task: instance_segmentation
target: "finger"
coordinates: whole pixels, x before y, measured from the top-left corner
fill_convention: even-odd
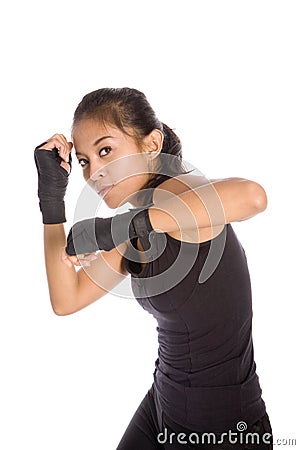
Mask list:
[[[68,143],[67,140],[64,135],[58,133],[54,135],[49,139],[48,139],[44,145],[39,148],[42,150],[52,150],[55,148],[57,148],[59,152],[61,158],[67,162],[69,161],[69,154],[72,148],[73,143]]]
[[[70,261],[68,257],[63,257],[62,260],[63,263],[69,267],[72,267],[73,265],[71,261]]]
[[[76,255],[72,256],[68,255],[66,252],[64,246],[61,250],[61,257],[63,262],[70,267],[71,267],[74,265],[79,266],[80,264],[78,257]]]
[[[67,140],[65,136],[64,135],[60,133],[55,133],[57,134],[53,135],[51,139],[54,138],[54,139],[56,138],[60,140],[61,140],[62,143],[67,144]]]
[[[78,264],[76,265],[80,264],[78,256],[76,255],[71,256],[67,255],[67,258],[70,259],[68,260],[72,262],[72,264]]]
[[[53,141],[54,140],[60,142],[61,145],[64,145],[66,142],[66,138],[61,134],[57,133],[55,134],[47,140],[49,141]]]
[[[51,151],[55,149],[59,150],[58,151],[58,154],[61,159],[67,166],[63,166],[69,173],[70,169],[69,162],[69,157],[70,153],[68,149],[66,149],[65,144],[63,144],[60,140],[54,139],[49,141],[43,146],[38,149],[41,150],[46,150]]]
[[[52,150],[55,148],[57,148],[60,152],[60,149],[63,149],[65,145],[63,141],[57,138],[54,138],[54,137],[50,139],[41,147],[39,147],[39,150]]]
[[[72,256],[70,257],[71,256],[67,257],[67,259],[71,264],[73,266],[81,266],[81,264],[79,260],[76,256]]]
[[[69,146],[67,142],[62,140],[58,141],[63,143],[56,148],[58,148],[58,152],[60,157],[64,162],[68,163],[69,161],[69,154],[70,154],[69,150]]]
[[[80,265],[83,267],[89,267],[91,265],[90,261],[82,260],[80,260]]]
[[[71,162],[70,161],[70,155],[72,148],[73,144],[70,142],[66,142],[64,146],[59,149],[59,154],[62,159],[67,163]]]
[[[96,253],[92,253],[90,254],[86,254],[78,256],[79,259],[82,260],[92,261],[98,258],[98,255]]]
[[[73,265],[68,259],[69,258],[65,258],[64,260],[63,258],[63,263],[66,265],[71,268]]]
[[[80,261],[79,260],[75,260],[77,261],[72,264],[76,266],[81,266],[82,265]]]
[[[68,142],[65,136],[61,134],[60,133],[59,137],[61,141],[62,141],[64,145],[59,149],[60,151],[59,153],[61,158],[66,162],[69,162],[69,155],[72,149],[73,145],[73,143],[72,142]]]
[[[69,174],[71,169],[70,167],[70,164],[68,162],[62,161],[60,164],[61,167],[65,169]]]

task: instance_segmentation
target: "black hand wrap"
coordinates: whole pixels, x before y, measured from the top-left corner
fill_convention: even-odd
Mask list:
[[[69,233],[67,239],[66,253],[69,255],[76,255],[96,252],[98,250],[102,250],[109,251],[129,239],[137,236],[145,242],[150,233],[153,229],[149,218],[148,207],[154,205],[152,204],[140,208],[130,209],[130,211],[122,214],[118,214],[113,217],[107,218],[93,218],[83,220],[74,224]]]
[[[37,147],[34,152],[34,158],[38,173],[38,190],[39,204],[44,224],[56,224],[66,222],[64,198],[68,182],[69,173],[59,164],[63,161],[59,155],[57,147],[51,150],[38,149],[47,143],[45,142]],[[71,155],[69,155],[69,160],[70,170],[71,172]]]

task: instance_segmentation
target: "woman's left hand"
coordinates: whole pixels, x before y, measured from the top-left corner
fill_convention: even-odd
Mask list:
[[[144,236],[149,235],[153,229],[149,219],[147,206],[142,207],[129,210],[130,211],[107,218],[93,218],[85,219],[75,223],[70,230],[67,239],[66,253],[70,256],[76,256],[84,254],[93,254],[99,250],[109,251],[126,241],[134,237],[139,237],[140,234]]]

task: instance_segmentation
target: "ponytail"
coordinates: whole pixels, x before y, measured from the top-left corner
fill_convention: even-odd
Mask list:
[[[171,128],[169,128],[166,124],[162,123],[163,128],[164,140],[162,151],[164,153],[172,154],[173,155],[181,159],[182,159],[182,146],[181,142],[179,138],[174,132]]]

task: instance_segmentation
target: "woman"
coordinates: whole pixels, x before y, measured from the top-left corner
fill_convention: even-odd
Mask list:
[[[75,110],[71,143],[58,133],[36,148],[35,157],[39,178],[39,197],[44,226],[45,258],[51,304],[56,315],[68,315],[83,308],[113,289],[129,272],[133,292],[138,302],[157,319],[159,347],[152,385],[136,411],[118,446],[118,450],[143,450],[161,448],[237,448],[271,448],[271,428],[253,358],[251,288],[245,253],[229,223],[247,219],[265,210],[267,201],[264,189],[256,182],[239,178],[208,180],[185,170],[180,140],[170,128],[159,121],[144,94],[134,89],[99,89],[86,95]],[[77,222],[71,229],[66,240],[63,224],[65,220],[64,197],[71,166],[71,150],[73,145],[85,179],[110,208],[116,209],[128,202],[133,208],[109,218],[92,218]],[[78,271],[74,266],[82,266]]]

